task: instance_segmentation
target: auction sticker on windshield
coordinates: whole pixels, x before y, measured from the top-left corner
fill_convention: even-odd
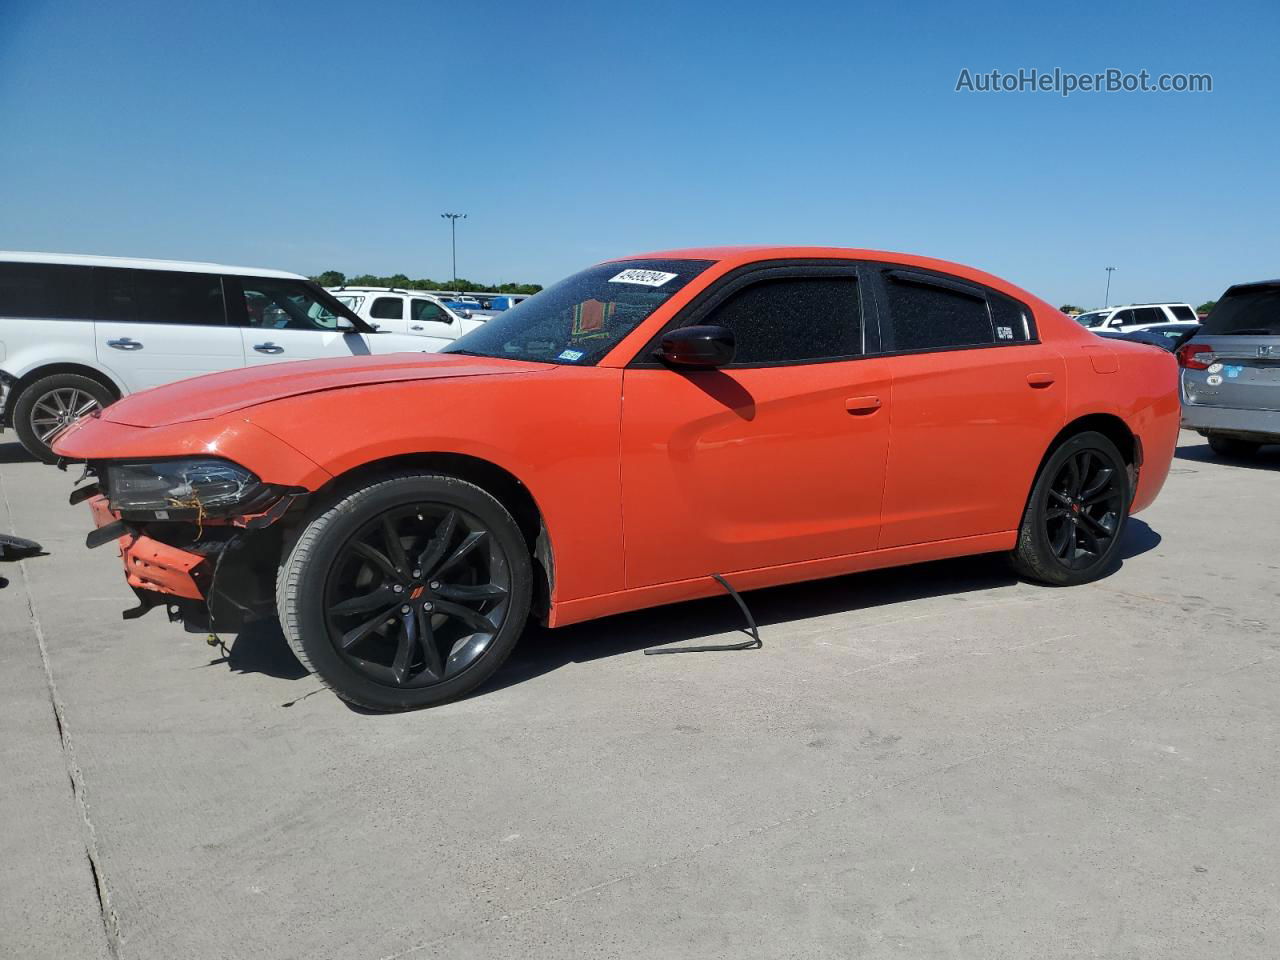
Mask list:
[[[608,282],[613,283],[622,283],[637,284],[655,287],[662,286],[679,275],[660,271],[631,268],[624,270],[611,278]]]

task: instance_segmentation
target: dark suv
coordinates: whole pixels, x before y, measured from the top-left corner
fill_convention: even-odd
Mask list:
[[[1220,299],[1197,333],[1176,351],[1181,369],[1182,425],[1206,436],[1213,451],[1224,456],[1245,456],[1255,453],[1263,443],[1280,443],[1280,280],[1232,285]]]

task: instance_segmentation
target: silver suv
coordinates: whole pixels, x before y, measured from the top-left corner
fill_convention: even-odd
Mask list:
[[[1211,448],[1220,455],[1240,457],[1254,454],[1263,443],[1280,443],[1280,279],[1231,286],[1221,298],[1195,335],[1176,351],[1181,369],[1182,425],[1207,437]]]

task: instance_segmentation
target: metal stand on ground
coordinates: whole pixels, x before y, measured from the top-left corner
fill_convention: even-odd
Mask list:
[[[668,648],[649,648],[642,651],[646,655],[662,655],[695,652],[708,652],[758,649],[763,646],[756,623],[747,605],[741,596],[723,576],[713,573],[712,575],[734,599],[747,621],[748,629],[752,639],[736,643],[715,645],[702,645]]]

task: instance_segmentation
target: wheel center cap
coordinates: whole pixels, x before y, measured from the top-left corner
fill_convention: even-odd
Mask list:
[[[413,586],[409,595],[411,600],[418,600],[422,597],[426,590],[425,586],[421,584]]]

